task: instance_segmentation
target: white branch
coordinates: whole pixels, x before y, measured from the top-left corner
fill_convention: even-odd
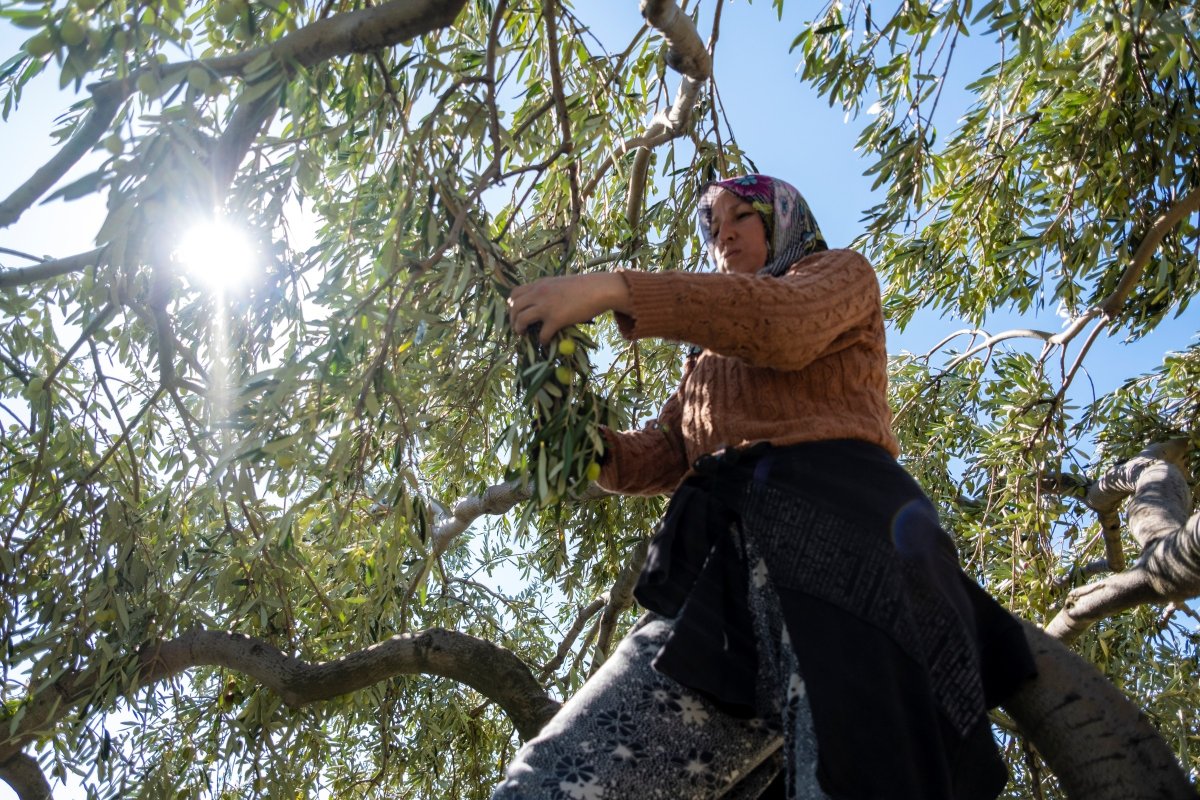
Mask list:
[[[1119,504],[1129,496],[1126,514],[1131,533],[1142,546],[1142,553],[1133,568],[1079,588],[1071,592],[1063,609],[1046,628],[1048,634],[1065,641],[1072,640],[1097,621],[1136,606],[1153,602],[1178,602],[1200,595],[1200,513],[1190,516],[1191,492],[1180,466],[1188,445],[1187,440],[1175,440],[1151,446],[1134,458],[1114,467],[1087,488],[1085,502],[1100,514],[1107,538],[1111,528],[1119,533]],[[1114,562],[1114,545],[1109,545],[1109,562]]]
[[[617,577],[608,595],[608,599],[599,625],[591,671],[593,674],[604,662],[610,653],[612,641],[620,614],[632,606],[634,602],[633,593],[647,557],[649,542],[644,539],[635,546],[628,560]]]
[[[440,557],[450,546],[456,538],[466,531],[475,520],[484,515],[503,515],[519,503],[529,499],[532,495],[530,486],[523,479],[515,479],[486,488],[480,495],[460,499],[454,506],[450,516],[437,522],[434,527],[431,547],[433,560]],[[592,483],[578,495],[578,500],[584,502],[609,496],[609,492]]]

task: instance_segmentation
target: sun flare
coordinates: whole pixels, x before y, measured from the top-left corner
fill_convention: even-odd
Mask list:
[[[242,285],[256,270],[258,265],[254,250],[244,231],[228,221],[217,219],[196,224],[185,233],[174,256],[184,267],[192,278],[212,289],[226,289]]]

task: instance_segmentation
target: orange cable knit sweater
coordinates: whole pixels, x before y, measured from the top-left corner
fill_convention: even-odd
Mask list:
[[[620,332],[628,339],[658,337],[704,347],[699,356],[689,358],[679,387],[657,418],[640,431],[606,432],[611,453],[597,482],[608,490],[628,494],[661,494],[674,490],[698,457],[729,447],[741,447],[764,441],[779,445],[847,438],[875,443],[895,456],[898,452],[887,401],[887,359],[879,286],[874,270],[862,255],[845,249],[816,253],[797,262],[784,276],[777,278],[756,275],[622,272],[632,298],[632,314],[616,316]]]

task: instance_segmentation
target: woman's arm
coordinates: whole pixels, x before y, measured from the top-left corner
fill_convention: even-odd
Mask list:
[[[658,418],[646,424],[641,430],[620,432],[605,428],[603,432],[609,450],[597,483],[603,488],[620,494],[655,495],[668,493],[676,487],[689,467],[681,432],[682,404],[677,393],[664,405]]]
[[[799,262],[798,268],[779,278],[743,274],[623,271],[546,278],[515,288],[508,301],[514,329],[520,334],[535,322],[541,321],[540,339],[546,343],[565,326],[587,321],[608,310],[614,311],[622,334],[631,339],[654,337],[694,344],[753,365],[788,370],[801,369],[833,346],[838,337],[881,321],[879,284],[873,268],[860,254],[845,249],[814,254]]]
[[[682,405],[677,392],[664,406],[658,418],[637,431],[617,431],[602,429],[609,452],[597,482],[607,490],[624,494],[655,495],[670,492],[689,469],[681,432]],[[604,312],[628,313],[631,309],[631,300],[627,284],[620,274],[606,272],[545,278],[514,288],[508,301],[512,326],[518,334],[524,333],[533,323],[541,322],[539,338],[546,344],[562,327],[587,321]]]
[[[879,285],[874,271],[864,257],[850,250],[815,253],[799,262],[792,271],[779,278],[739,274],[649,273],[623,272],[628,285],[630,311],[616,316],[623,336],[632,339],[652,337],[691,343],[755,366],[786,370],[800,369],[844,343],[848,347],[859,337],[875,338],[883,335]]]
[[[534,322],[541,322],[542,326],[539,337],[543,343],[548,343],[556,332],[567,326],[588,321],[609,310],[627,314],[630,309],[630,297],[627,283],[616,273],[603,272],[545,278],[513,288],[508,303],[512,326],[518,334],[524,333]]]

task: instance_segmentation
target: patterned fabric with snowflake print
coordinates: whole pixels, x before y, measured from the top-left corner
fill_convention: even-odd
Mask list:
[[[784,740],[778,720],[742,719],[724,713],[703,698],[656,672],[650,665],[651,656],[659,650],[671,629],[670,621],[654,617],[627,636],[601,668],[538,735],[522,748],[508,770],[507,779],[494,791],[493,800],[668,800],[756,800],[779,769],[778,752]]]

